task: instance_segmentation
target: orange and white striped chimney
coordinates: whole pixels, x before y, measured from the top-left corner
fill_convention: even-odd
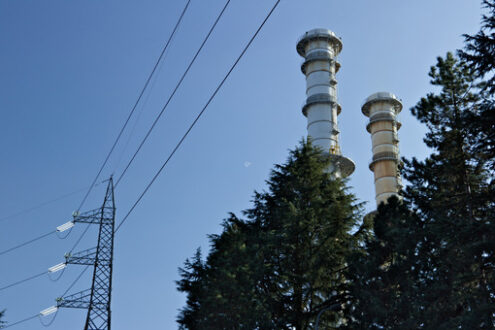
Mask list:
[[[368,97],[365,101],[362,107],[362,113],[370,119],[367,125],[367,131],[371,134],[373,158],[369,166],[370,170],[374,172],[374,176],[376,199],[377,206],[382,202],[386,203],[389,197],[394,196],[400,197],[398,193],[402,188],[402,180],[399,172],[400,156],[398,144],[398,131],[402,124],[397,120],[397,116],[402,109],[402,103],[394,94],[386,92],[378,92]]]

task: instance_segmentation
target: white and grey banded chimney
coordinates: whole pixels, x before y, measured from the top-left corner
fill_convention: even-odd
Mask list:
[[[305,33],[299,40],[297,44],[297,52],[305,59],[300,69],[306,77],[306,92],[307,98],[302,110],[303,114],[307,117],[307,123],[308,137],[312,142],[314,146],[318,147],[331,158],[331,166],[328,170],[337,177],[347,177],[353,173],[355,166],[352,160],[342,155],[339,143],[339,134],[337,117],[341,111],[341,107],[337,101],[337,93],[336,89],[337,81],[335,76],[341,66],[335,59],[342,49],[342,41],[332,31],[325,29],[315,29]]]

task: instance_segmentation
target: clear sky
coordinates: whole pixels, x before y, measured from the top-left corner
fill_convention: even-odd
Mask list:
[[[281,4],[176,156],[116,236],[112,317],[114,329],[176,329],[175,319],[186,298],[176,291],[177,268],[200,247],[208,251],[208,234],[219,232],[221,222],[230,211],[236,212],[249,207],[254,190],[261,190],[272,166],[285,160],[289,149],[293,148],[306,133],[306,122],[300,108],[305,99],[305,81],[299,67],[302,60],[295,51],[296,40],[307,30],[318,27],[329,28],[343,39],[343,51],[339,57],[342,67],[337,76],[339,99],[343,109],[339,122],[342,152],[356,162],[356,170],[349,182],[355,194],[372,209],[374,205],[373,179],[367,165],[371,157],[371,139],[365,128],[367,118],[361,114],[360,107],[366,97],[377,91],[391,91],[403,100],[402,128],[399,132],[401,155],[422,158],[429,153],[421,141],[425,130],[410,114],[409,110],[430,88],[427,72],[438,56],[463,46],[462,33],[475,33],[479,27],[481,9],[479,0],[422,0],[418,1],[370,0],[282,0]],[[186,1],[130,0],[0,0],[0,218],[89,185],[129,112]],[[122,218],[201,108],[274,2],[265,0],[234,0],[162,119],[116,192],[117,222]],[[225,0],[192,0],[190,7],[146,99],[103,174],[102,180],[114,172],[118,175],[168,96],[223,4]],[[0,287],[40,272],[60,262],[83,230],[77,226],[68,238],[63,241],[54,236],[0,257]],[[11,219],[0,220],[0,251],[48,231],[69,220],[83,197],[82,192]],[[32,315],[51,305],[81,271],[81,266],[70,266],[58,282],[52,282],[45,276],[0,293],[0,309],[7,308],[7,320],[12,322]],[[84,310],[62,310],[50,329],[82,329],[85,317]],[[90,196],[84,209],[96,208],[102,203],[103,191],[101,184]],[[70,292],[74,293],[90,287],[89,272]],[[97,244],[94,231],[89,233],[79,247],[88,248]],[[12,329],[43,329],[36,319]]]

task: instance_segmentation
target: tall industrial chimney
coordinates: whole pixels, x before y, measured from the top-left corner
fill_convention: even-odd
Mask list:
[[[341,154],[338,137],[339,132],[337,124],[337,117],[341,110],[341,106],[337,103],[336,80],[335,76],[341,66],[335,59],[342,49],[342,41],[332,31],[325,29],[315,29],[305,33],[299,40],[297,44],[297,52],[305,59],[301,67],[301,71],[306,77],[306,90],[307,98],[302,110],[307,119],[308,138],[310,138],[314,146],[318,147],[331,158],[331,166],[328,170],[336,177],[346,177],[352,174],[355,167],[353,161]]]
[[[402,182],[399,170],[400,157],[398,145],[398,131],[401,125],[397,118],[397,116],[402,109],[402,103],[394,94],[386,92],[381,92],[370,95],[365,101],[362,107],[362,111],[364,115],[371,118],[367,126],[367,131],[371,134],[373,158],[369,166],[370,170],[374,172],[374,177],[377,206],[382,202],[386,203],[389,197],[394,195],[399,197],[398,193],[402,187]]]

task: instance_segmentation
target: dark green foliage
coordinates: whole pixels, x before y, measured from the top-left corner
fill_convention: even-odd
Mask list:
[[[478,138],[472,119],[481,100],[472,87],[474,77],[470,68],[449,53],[445,58],[439,58],[436,65],[430,70],[431,83],[439,88],[438,93],[430,93],[412,108],[412,113],[429,128],[424,141],[434,152],[422,162],[414,159],[405,162],[404,176],[410,182],[404,192],[405,200],[404,205],[393,199],[380,207],[375,218],[374,236],[366,241],[364,254],[356,254],[351,266],[349,277],[353,284],[352,292],[354,297],[352,327],[360,329],[491,329],[494,325],[494,271],[495,235],[493,191],[487,157],[480,157],[483,151],[476,142]]]
[[[286,164],[276,166],[267,182],[269,191],[255,194],[253,208],[245,211],[246,220],[241,220],[233,215],[224,223],[224,230],[220,235],[211,237],[212,249],[204,263],[198,255],[181,270],[182,280],[178,282],[179,290],[188,293],[188,304],[181,312],[178,321],[184,329],[306,329],[311,327],[320,311],[332,305],[338,306],[337,310],[325,312],[320,321],[321,329],[344,322],[346,310],[340,308],[349,300],[348,283],[343,274],[349,254],[358,247],[358,236],[350,233],[360,215],[353,196],[346,192],[343,181],[332,179],[327,170],[330,161],[308,143],[304,143],[292,152]]]
[[[479,157],[479,153],[474,142],[477,138],[476,133],[469,129],[472,114],[479,99],[477,95],[472,93],[470,87],[473,82],[474,78],[469,68],[450,53],[444,58],[439,58],[436,66],[432,67],[430,74],[432,85],[440,87],[439,94],[430,93],[411,109],[412,114],[416,116],[420,122],[425,123],[428,129],[424,142],[435,151],[426,160],[421,162],[414,159],[406,162],[405,177],[411,182],[411,186],[406,189],[408,195],[417,206],[420,211],[427,215],[431,212],[456,208],[456,216],[472,217],[472,207],[469,206],[476,194],[486,182],[487,176],[485,160]]]
[[[187,293],[187,305],[182,310],[178,320],[182,329],[254,329],[259,324],[270,322],[269,314],[265,313],[261,305],[263,298],[256,289],[258,281],[263,279],[258,276],[264,273],[256,267],[264,267],[257,254],[258,244],[257,234],[251,225],[239,220],[233,214],[223,225],[224,229],[221,235],[211,235],[212,249],[206,262],[202,262],[199,250],[192,261],[186,261],[185,268],[180,270],[182,279],[177,282],[179,290]]]
[[[460,55],[465,61],[469,63],[471,67],[479,78],[487,78],[485,84],[491,94],[495,93],[495,76],[492,75],[495,70],[495,0],[482,0],[483,7],[488,10],[488,14],[483,15],[482,20],[481,29],[475,36],[464,35],[466,42],[465,51],[460,51]]]
[[[469,66],[473,71],[478,79],[477,91],[481,99],[472,113],[470,119],[470,130],[476,133],[477,138],[473,143],[479,151],[479,157],[487,160],[493,177],[495,170],[495,97],[494,99],[495,91],[495,0],[484,0],[483,5],[488,12],[482,19],[481,29],[475,36],[465,35],[466,44],[465,50],[459,52],[462,59],[466,61]]]
[[[246,213],[252,222],[258,223],[264,236],[263,244],[267,252],[264,259],[268,267],[267,282],[270,286],[265,289],[265,293],[270,297],[270,309],[278,311],[277,316],[283,322],[297,329],[306,329],[319,311],[327,305],[346,300],[347,283],[340,270],[346,266],[346,257],[356,244],[356,238],[349,233],[356,223],[357,209],[353,205],[355,201],[353,196],[346,193],[343,184],[340,180],[333,180],[326,171],[329,165],[328,160],[307,144],[292,153],[286,165],[276,167],[268,183],[270,192],[255,195],[255,207]],[[324,320],[337,322],[340,314],[327,312]]]
[[[435,69],[431,70],[432,84],[441,88],[439,94],[430,94],[424,98],[412,109],[412,113],[422,122],[426,123],[429,129],[424,142],[436,151],[422,163],[414,159],[406,164],[405,178],[411,183],[406,190],[406,195],[415,205],[425,224],[424,239],[429,243],[429,247],[418,246],[418,259],[425,268],[419,279],[425,286],[424,296],[431,299],[426,301],[423,312],[425,323],[432,328],[449,329],[460,326],[464,328],[492,328],[494,320],[493,293],[494,284],[493,269],[494,246],[493,187],[487,165],[490,160],[481,156],[483,151],[476,142],[478,140],[477,129],[472,128],[477,124],[472,122],[480,99],[470,88],[474,79],[472,72],[467,65],[448,54],[445,59],[439,59]]]
[[[421,269],[416,253],[421,241],[423,229],[423,222],[408,210],[410,209],[396,198],[392,196],[387,205],[381,204],[376,213],[366,216],[374,221],[374,235],[365,239],[363,250],[356,252],[350,261],[347,276],[352,284],[351,294],[354,298],[350,312],[351,318],[349,329],[410,329],[419,328],[421,318],[417,316],[421,310],[422,299],[418,293],[422,291],[421,284],[418,280]]]
[[[323,314],[319,328],[379,329],[494,329],[495,322],[495,167],[495,0],[483,0],[488,13],[483,17],[481,31],[473,36],[466,36],[466,49],[459,53],[460,59],[449,53],[445,58],[440,58],[430,72],[431,82],[436,91],[421,99],[411,112],[429,128],[424,141],[432,150],[432,154],[424,160],[405,160],[404,176],[409,183],[403,193],[404,201],[393,198],[380,206],[375,214],[365,217],[360,229],[352,235],[359,209],[340,180],[332,180],[324,170],[329,162],[306,143],[292,152],[286,164],[275,168],[268,182],[269,192],[255,194],[253,208],[245,212],[247,220],[238,219],[233,215],[226,221],[221,235],[211,237],[212,250],[204,262],[198,254],[181,272],[180,290],[188,294],[188,301],[178,320],[183,329],[312,329],[317,314],[330,306],[340,307]]]
[[[0,329],[4,327],[5,323],[5,322],[1,320],[3,319],[5,312],[5,310],[1,311],[0,312]]]

